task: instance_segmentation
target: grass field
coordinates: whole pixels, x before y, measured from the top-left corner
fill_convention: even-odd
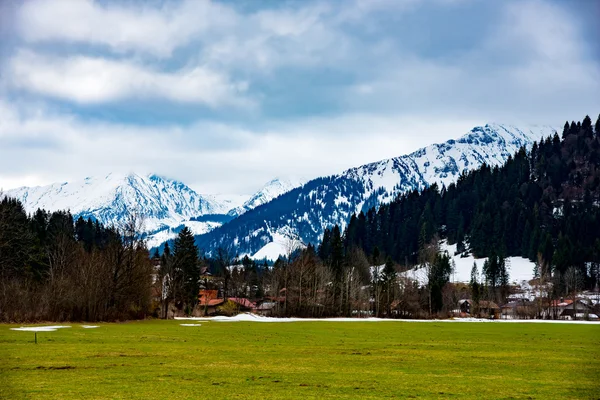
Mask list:
[[[38,345],[33,343],[34,333],[8,330],[15,325],[0,325],[0,398],[65,399],[77,398],[96,399],[215,399],[238,398],[269,399],[294,398],[451,398],[600,399],[600,325],[410,322],[358,322],[234,323],[202,322],[202,327],[182,327],[179,321],[141,321],[118,324],[102,324],[96,329],[84,329],[74,323],[70,329],[38,333]]]

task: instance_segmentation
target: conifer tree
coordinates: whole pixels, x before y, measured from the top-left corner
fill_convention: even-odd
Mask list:
[[[190,314],[198,299],[200,280],[200,269],[198,257],[198,249],[195,243],[193,234],[188,227],[184,227],[180,232],[174,243],[174,251],[173,255],[175,270],[175,282],[181,289],[181,296],[180,300],[184,303],[188,314]]]
[[[593,136],[593,132],[592,121],[591,119],[587,114],[582,122],[581,127],[581,128],[585,137],[591,137]]]
[[[568,122],[569,121],[566,121],[563,129],[562,138],[563,140],[569,135],[570,131],[570,126]]]

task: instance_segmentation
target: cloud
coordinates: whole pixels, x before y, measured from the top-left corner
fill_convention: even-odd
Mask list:
[[[16,26],[20,37],[27,43],[33,44],[56,43],[72,43],[105,48],[116,54],[138,54],[161,58],[170,58],[175,50],[193,44],[205,60],[221,65],[236,65],[240,67],[256,66],[269,69],[284,64],[292,64],[315,58],[313,52],[326,48],[333,49],[333,39],[342,40],[332,25],[335,9],[323,2],[302,2],[299,7],[276,7],[243,14],[232,6],[209,0],[185,0],[178,2],[163,2],[146,4],[110,2],[104,4],[91,0],[30,0],[17,11]]]
[[[579,119],[586,113],[597,115],[600,104],[600,62],[590,49],[598,43],[584,19],[579,18],[570,3],[553,1],[519,1],[421,0],[245,2],[187,0],[147,2],[34,0],[7,7],[17,18],[0,18],[13,24],[15,29],[0,28],[4,34],[0,49],[0,186],[20,181],[49,183],[114,172],[154,172],[185,181],[204,192],[252,192],[276,174],[314,177],[388,157],[401,155],[426,145],[463,134],[474,125],[489,122],[562,125],[565,119]]]
[[[17,24],[21,36],[29,43],[41,43],[58,41],[90,44],[104,46],[116,52],[141,52],[160,57],[169,57],[175,49],[188,43],[196,36],[214,29],[229,29],[235,25],[237,16],[229,7],[205,0],[190,0],[174,3],[163,3],[153,7],[156,3],[141,4],[129,3],[115,3],[103,4],[90,0],[31,0],[23,4],[17,15]]]
[[[380,51],[372,61],[370,69],[359,72],[357,81],[341,89],[339,97],[344,104],[343,108],[371,112],[411,114],[428,113],[437,117],[451,116],[516,123],[556,124],[563,119],[577,119],[589,112],[594,113],[600,106],[600,98],[594,94],[600,92],[600,66],[598,60],[589,56],[589,47],[578,21],[570,15],[569,10],[549,2],[535,1],[507,2],[499,11],[496,19],[488,22],[485,34],[470,31],[468,35],[479,35],[479,39],[460,52],[446,53],[439,48],[433,58],[418,51],[397,50],[392,43],[383,43]]]
[[[158,71],[133,62],[81,56],[58,57],[41,55],[22,49],[10,61],[8,66],[9,84],[15,87],[48,96],[85,104],[103,103],[134,98],[139,100],[161,98],[176,102],[189,103],[199,103],[214,107],[225,105],[249,105],[250,101],[245,97],[247,82],[231,82],[226,75],[201,66],[186,68],[171,73]]]

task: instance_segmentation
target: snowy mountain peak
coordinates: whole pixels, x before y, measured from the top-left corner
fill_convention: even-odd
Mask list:
[[[288,178],[280,178],[278,177],[266,183],[263,187],[240,206],[230,211],[229,214],[233,216],[238,216],[250,210],[267,203],[285,193],[302,185],[305,181],[304,179]]]
[[[25,187],[7,191],[7,195],[20,199],[29,213],[39,208],[50,210],[70,210],[75,217],[95,218],[109,225],[118,225],[128,211],[139,210],[144,216],[147,231],[152,231],[181,222],[192,217],[218,212],[221,208],[219,204],[199,194],[179,181],[163,178],[154,174],[143,176],[134,173],[128,174],[115,174],[111,173],[103,177],[87,177],[81,181],[67,182],[29,188]]]
[[[422,189],[434,183],[448,185],[453,182],[464,172],[478,167],[484,163],[495,166],[503,163],[522,146],[529,146],[543,138],[554,134],[555,129],[548,126],[540,126],[525,128],[499,124],[487,124],[483,126],[474,127],[470,132],[456,140],[452,139],[440,144],[434,144],[420,149],[410,154],[373,163],[350,169],[337,176],[345,177],[365,183],[366,194],[369,196],[378,191],[382,192],[379,196],[377,203],[389,201],[399,194],[415,189]]]
[[[155,246],[174,237],[183,225],[190,227],[195,234],[205,233],[219,226],[224,222],[257,206],[266,203],[299,184],[293,180],[275,179],[268,183],[258,192],[252,196],[201,195],[180,181],[166,178],[157,174],[141,175],[135,173],[123,174],[110,173],[104,176],[90,176],[78,181],[57,183],[45,186],[31,187],[23,187],[7,191],[6,195],[20,199],[27,211],[31,213],[40,208],[52,211],[69,209],[75,218],[79,217],[96,219],[107,225],[119,226],[131,211],[137,211],[143,216],[144,228],[149,246]]]

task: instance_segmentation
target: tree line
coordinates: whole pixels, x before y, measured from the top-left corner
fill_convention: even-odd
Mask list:
[[[31,215],[27,214],[22,204],[16,199],[0,196],[0,321],[71,320],[120,320],[146,317],[150,309],[152,267],[147,249],[140,237],[142,219],[133,213],[121,227],[106,227],[97,222],[80,218],[75,221],[70,213],[63,211],[49,212],[39,209]]]

